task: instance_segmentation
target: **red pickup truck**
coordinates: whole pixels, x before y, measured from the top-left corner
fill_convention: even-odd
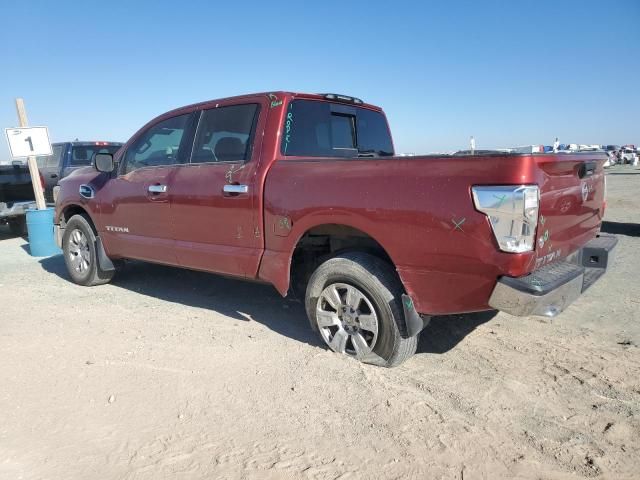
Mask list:
[[[284,296],[290,291],[302,291],[311,325],[331,349],[369,363],[393,367],[412,355],[429,316],[496,309],[520,316],[558,314],[605,272],[616,238],[598,234],[605,206],[604,153],[514,154],[499,152],[464,152],[452,155],[396,157],[388,125],[382,109],[344,95],[274,92],[219,99],[180,108],[159,116],[140,129],[115,155],[97,154],[92,167],[78,170],[60,182],[56,205],[56,235],[72,280],[85,286],[109,282],[122,259],[136,259],[271,283]]]

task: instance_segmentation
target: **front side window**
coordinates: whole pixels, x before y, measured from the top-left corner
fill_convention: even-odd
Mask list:
[[[128,149],[125,155],[125,174],[140,168],[171,165],[179,163],[180,145],[191,114],[185,114],[164,120],[154,125],[140,135]]]
[[[281,153],[288,156],[335,157],[351,158],[360,157],[376,157],[393,155],[393,146],[385,117],[382,113],[365,108],[322,101],[306,100],[293,100],[288,107],[282,136]]]
[[[205,163],[239,161],[247,161],[251,158],[252,136],[258,111],[258,104],[245,104],[216,108],[203,111],[199,123],[192,156],[191,163]]]

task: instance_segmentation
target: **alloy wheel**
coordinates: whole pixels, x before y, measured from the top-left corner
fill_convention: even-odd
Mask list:
[[[319,295],[316,311],[316,317],[319,330],[324,340],[333,351],[349,355],[360,359],[373,351],[378,337],[378,317],[372,303],[362,291],[351,285],[343,283],[334,283],[327,286]]]
[[[91,252],[88,240],[85,234],[80,229],[74,229],[69,236],[68,253],[72,268],[77,272],[84,273],[91,267]]]

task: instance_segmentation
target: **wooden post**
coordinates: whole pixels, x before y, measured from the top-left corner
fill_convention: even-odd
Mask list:
[[[42,210],[46,208],[46,205],[42,188],[42,184],[40,179],[40,175],[35,156],[28,156],[28,165],[32,183],[37,209]],[[19,126],[23,128],[28,127],[28,121],[23,98],[16,98],[16,106],[19,122]]]

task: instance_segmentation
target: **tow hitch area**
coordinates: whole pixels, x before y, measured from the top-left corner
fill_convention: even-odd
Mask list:
[[[499,279],[489,301],[491,307],[505,312],[515,316],[527,316],[534,315],[550,317],[554,317],[565,309],[605,273],[613,258],[612,254],[618,240],[615,236],[601,234],[582,248],[563,261],[547,265],[526,276],[517,278],[504,276]]]

